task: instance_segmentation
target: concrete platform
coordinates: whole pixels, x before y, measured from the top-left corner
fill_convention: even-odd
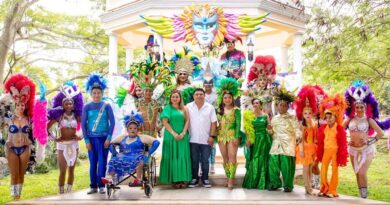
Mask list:
[[[190,189],[185,189],[179,190],[173,189],[169,186],[159,186],[155,187],[153,194],[151,198],[146,198],[141,188],[130,188],[126,186],[121,186],[121,189],[115,192],[111,199],[108,199],[107,195],[103,194],[86,195],[87,189],[69,194],[61,195],[26,201],[13,202],[8,204],[49,205],[66,205],[70,204],[87,205],[114,204],[173,204],[203,204],[215,204],[219,205],[236,204],[297,204],[301,205],[310,204],[324,205],[353,204],[387,204],[384,202],[376,201],[346,196],[342,196],[332,199],[306,195],[304,193],[304,188],[299,186],[295,187],[294,191],[290,193],[286,193],[282,191],[271,191],[250,190],[239,188],[230,191],[223,187],[216,187],[208,188],[198,187]]]
[[[143,191],[139,188],[131,188],[126,185],[121,185],[121,189],[114,192],[110,199],[106,194],[100,194],[86,195],[87,189],[68,194],[52,196],[38,199],[7,203],[14,205],[66,205],[70,204],[85,205],[117,204],[121,205],[128,204],[164,204],[174,205],[185,204],[199,204],[203,205],[210,204],[222,205],[237,204],[294,204],[304,205],[309,204],[327,205],[352,204],[390,204],[385,202],[362,199],[354,197],[342,195],[338,198],[333,199],[306,195],[303,187],[295,186],[294,191],[290,193],[286,193],[281,190],[276,191],[256,190],[251,190],[240,188],[245,174],[245,165],[240,163],[236,173],[235,189],[229,191],[225,186],[226,178],[221,164],[216,164],[216,174],[208,176],[213,187],[211,188],[205,188],[201,187],[182,189],[174,189],[167,185],[158,185],[153,190],[153,194],[149,199],[145,196]],[[296,176],[302,171],[297,169]]]

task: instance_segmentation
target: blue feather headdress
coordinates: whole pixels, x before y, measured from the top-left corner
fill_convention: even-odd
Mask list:
[[[97,88],[102,90],[103,92],[107,87],[107,80],[99,73],[92,73],[88,78],[86,84],[86,90],[88,93],[92,91],[92,89]]]
[[[144,121],[144,120],[141,114],[137,113],[133,111],[131,111],[130,115],[125,115],[123,119],[124,124],[126,128],[132,123],[135,123],[138,127],[142,125]]]

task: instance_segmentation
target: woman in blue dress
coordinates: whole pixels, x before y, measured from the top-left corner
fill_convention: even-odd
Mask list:
[[[112,183],[112,179],[115,174],[119,179],[123,176],[133,173],[135,169],[137,177],[130,186],[136,186],[141,185],[142,167],[143,163],[144,149],[145,144],[148,144],[150,147],[148,153],[149,155],[153,154],[158,147],[160,143],[157,139],[147,135],[138,135],[138,128],[143,124],[143,119],[141,115],[137,113],[137,114],[132,113],[124,117],[124,124],[127,129],[127,134],[117,137],[110,143],[115,144],[119,144],[120,148],[118,154],[109,161],[108,166],[108,174],[105,179],[108,183]]]

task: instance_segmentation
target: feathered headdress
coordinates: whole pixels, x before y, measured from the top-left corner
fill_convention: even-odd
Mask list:
[[[327,97],[321,102],[320,107],[320,112],[321,118],[324,118],[326,113],[330,113],[336,117],[336,122],[340,125],[342,124],[343,120],[343,114],[345,110],[346,106],[346,102],[344,97],[342,95],[338,94],[334,95],[336,96],[329,96]]]
[[[199,58],[187,47],[183,47],[183,51],[178,53],[175,50],[175,55],[171,58],[168,66],[178,74],[183,72],[188,74],[190,76],[195,75],[193,76],[198,76],[201,70],[201,66]]]
[[[101,74],[97,73],[92,73],[88,78],[86,84],[86,91],[89,93],[95,88],[101,89],[103,92],[107,87],[107,81]]]
[[[366,106],[365,113],[368,118],[370,118],[374,119],[381,128],[381,129],[386,130],[390,128],[390,118],[386,118],[385,120],[381,121],[379,121],[379,106],[377,101],[374,95],[367,84],[363,81],[359,80],[355,81],[353,81],[352,85],[347,89],[344,95],[348,103],[348,106],[346,110],[346,114],[349,118],[353,118],[355,114],[355,103],[364,103]]]
[[[294,101],[293,105],[294,105],[296,111],[296,115],[299,121],[303,119],[303,114],[304,110],[309,109],[311,110],[313,114],[317,114],[317,104],[316,91],[317,91],[314,86],[308,85],[307,85],[302,87],[298,94],[298,98]]]
[[[133,111],[130,111],[132,112],[128,115],[125,115],[123,119],[123,122],[126,128],[131,124],[129,123],[135,123],[138,127],[142,125],[144,121],[144,120],[141,114],[137,113]]]
[[[143,89],[147,89],[154,90],[159,84],[163,84],[165,86],[170,85],[172,82],[172,78],[173,74],[167,66],[163,65],[160,66],[158,62],[151,63],[149,60],[148,62],[144,62],[132,64],[130,68],[130,71],[137,85],[139,85]]]
[[[257,56],[252,66],[251,65],[250,71],[248,77],[248,83],[253,83],[252,81],[256,80],[260,77],[263,77],[269,79],[270,81],[274,81],[272,79],[275,77],[276,73],[276,65],[275,58],[272,56]]]
[[[83,97],[81,92],[77,85],[72,81],[67,81],[69,82],[65,82],[60,88],[59,91],[53,99],[52,107],[49,111],[49,115],[48,116],[49,120],[57,119],[61,116],[62,116],[64,112],[63,108],[63,104],[66,100],[70,100],[73,102],[74,106],[74,113],[76,118],[81,117],[82,113],[83,105]]]
[[[12,76],[5,82],[4,87],[5,92],[11,94],[13,99],[15,103],[21,102],[25,103],[29,118],[33,116],[33,109],[35,101],[35,85],[33,81],[29,78],[26,76],[22,74],[16,74]]]
[[[273,93],[272,93],[275,100],[277,104],[282,101],[289,103],[293,102],[296,98],[296,97],[293,92],[288,91],[282,82],[282,85],[276,88],[274,88]]]
[[[240,90],[239,87],[240,85],[238,81],[234,78],[224,78],[219,81],[216,86],[217,88],[217,97],[218,95],[217,101],[217,105],[220,105],[222,102],[223,95],[226,93],[228,93],[232,95],[235,100],[240,94]]]
[[[353,81],[352,85],[346,90],[344,95],[348,103],[348,107],[346,110],[346,115],[351,118],[355,116],[355,111],[354,104],[357,103],[364,103],[366,106],[366,116],[370,118],[377,119],[379,118],[379,114],[378,103],[370,89],[368,85],[363,82],[365,81],[358,80],[357,81]]]

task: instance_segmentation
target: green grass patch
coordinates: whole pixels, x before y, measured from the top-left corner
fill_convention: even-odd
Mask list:
[[[390,202],[390,155],[386,153],[381,152],[377,152],[375,157],[368,171],[368,181],[369,199],[378,200],[383,201]],[[339,182],[338,191],[340,194],[359,197],[359,191],[358,191],[356,179],[351,163],[347,163],[349,164],[345,167],[339,168]],[[298,177],[296,183],[303,186],[303,181],[301,177]],[[329,180],[331,175],[331,166],[329,172]]]
[[[58,183],[59,169],[55,169],[48,171],[50,172],[45,174],[41,174],[25,175],[25,181],[22,192],[21,200],[33,199],[38,198],[45,197],[58,194]],[[89,165],[88,160],[80,161],[80,165],[76,166],[75,173],[75,179],[74,184],[72,188],[73,191],[84,189],[89,187]],[[0,204],[4,204],[13,200],[10,195],[9,185],[10,183],[10,178],[9,176],[0,180]]]

